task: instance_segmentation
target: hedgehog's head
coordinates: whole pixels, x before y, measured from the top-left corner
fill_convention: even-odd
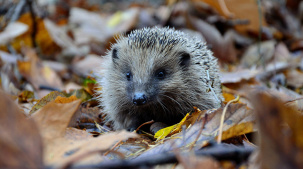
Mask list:
[[[168,29],[164,31],[166,29],[143,29],[143,30],[132,32],[128,37],[120,38],[117,43],[113,46],[111,51],[109,54],[112,60],[112,68],[115,73],[116,80],[120,82],[115,84],[120,86],[118,89],[120,94],[125,93],[129,104],[137,107],[152,106],[159,103],[162,104],[164,100],[173,100],[172,95],[176,95],[182,90],[181,86],[184,86],[184,76],[186,71],[190,66],[191,57],[190,52],[186,45],[186,39],[182,39],[179,32]]]

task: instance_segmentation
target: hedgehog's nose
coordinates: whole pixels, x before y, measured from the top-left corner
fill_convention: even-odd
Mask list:
[[[134,104],[140,106],[138,105],[143,105],[147,103],[147,98],[145,94],[143,93],[135,93],[133,98],[133,102]]]

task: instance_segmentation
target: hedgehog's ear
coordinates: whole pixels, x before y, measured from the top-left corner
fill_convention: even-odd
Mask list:
[[[190,55],[188,53],[184,52],[181,52],[179,58],[180,56],[180,62],[179,63],[181,67],[185,67],[184,68],[189,66],[190,64]]]
[[[118,52],[116,48],[113,48],[112,53],[112,59],[114,63],[115,63],[118,58],[119,60],[118,56]]]

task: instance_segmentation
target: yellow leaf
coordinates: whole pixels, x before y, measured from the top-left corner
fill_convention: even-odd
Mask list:
[[[175,125],[164,128],[160,130],[155,133],[154,137],[158,139],[156,140],[159,140],[164,139],[167,135],[168,137],[168,133],[169,135],[173,129],[178,125],[176,123]]]
[[[180,131],[182,126],[186,120],[189,115],[189,113],[187,113],[187,114],[179,123],[172,126],[167,127],[162,129],[155,133],[154,137],[157,138],[157,141],[163,139],[168,136],[178,132]]]
[[[233,137],[238,136],[245,134],[250,133],[254,131],[254,123],[252,122],[245,122],[243,123],[242,123],[235,125],[231,127],[227,130],[222,133],[222,140],[225,140]],[[214,139],[217,139],[218,135],[217,137]]]
[[[222,94],[224,98],[224,103],[226,104],[230,101],[235,99],[235,96],[232,94],[223,92],[223,94]]]
[[[115,13],[107,23],[108,26],[112,28],[119,24],[121,22],[122,18],[122,13],[119,11]]]

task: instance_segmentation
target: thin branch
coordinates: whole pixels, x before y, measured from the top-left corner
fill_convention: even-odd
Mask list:
[[[33,0],[26,0],[27,4],[29,8],[32,20],[32,32],[31,34],[32,44],[35,49],[37,46],[36,39],[37,29],[37,25],[36,16],[33,10]]]
[[[220,123],[219,132],[217,140],[217,143],[220,144],[222,140],[222,136],[223,128],[224,119],[227,109],[230,104],[234,102],[238,102],[240,97],[238,95],[237,98],[234,99],[228,102],[224,108],[222,113]]]
[[[140,128],[145,125],[150,124],[154,122],[154,120],[153,120],[146,122],[140,125],[134,132],[137,133]]]
[[[15,9],[14,8],[14,12],[10,20],[10,23],[15,22],[20,16],[21,12],[24,8],[26,3],[26,0],[20,0]]]
[[[175,154],[173,153],[162,153],[164,154],[155,155],[151,158],[150,156],[145,158],[134,159],[128,160],[112,160],[100,163],[101,164],[83,165],[72,166],[69,168],[73,169],[96,168],[116,169],[121,168],[134,168],[145,167],[147,168],[156,165],[163,164],[174,163],[178,162]],[[255,149],[254,147],[248,147],[248,148],[233,146],[229,146],[222,144],[205,149],[202,149],[194,152],[198,156],[210,156],[216,159],[217,160],[226,160],[233,161],[237,163],[240,163],[247,160],[249,156]],[[182,157],[183,156],[189,155],[189,153],[181,153]]]

